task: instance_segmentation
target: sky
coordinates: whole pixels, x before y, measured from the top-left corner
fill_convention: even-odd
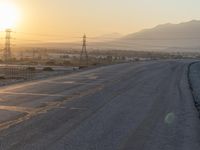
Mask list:
[[[159,24],[170,23],[177,23],[189,21],[195,19],[200,20],[200,0],[0,0],[0,2],[8,2],[14,5],[19,13],[17,21],[13,27],[13,29],[16,33],[17,38],[26,39],[48,41],[65,41],[66,39],[70,40],[78,38],[85,33],[89,36],[95,37],[108,34],[117,33],[124,35],[136,32],[146,28],[151,28]]]

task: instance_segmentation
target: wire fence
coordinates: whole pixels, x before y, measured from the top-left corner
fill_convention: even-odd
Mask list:
[[[4,78],[7,79],[18,79],[29,80],[33,79],[35,71],[35,70],[30,67],[18,66],[3,66],[1,69],[1,76],[2,74]]]

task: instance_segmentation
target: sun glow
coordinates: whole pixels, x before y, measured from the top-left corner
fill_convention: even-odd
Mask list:
[[[0,1],[0,30],[4,30],[10,28],[15,28],[17,24],[17,23],[19,20],[19,12],[17,8],[14,4],[10,3],[3,2],[2,4]]]

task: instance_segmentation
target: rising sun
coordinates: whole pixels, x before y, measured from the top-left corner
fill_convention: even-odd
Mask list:
[[[19,19],[19,12],[17,8],[14,4],[6,2],[2,2],[2,4],[0,1],[0,30],[3,30],[12,28],[16,27],[17,23]]]

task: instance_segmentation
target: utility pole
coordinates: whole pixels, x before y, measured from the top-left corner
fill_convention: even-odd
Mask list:
[[[4,57],[5,62],[6,62],[10,61],[12,56],[11,55],[11,31],[12,33],[11,29],[6,29],[5,33],[6,31],[5,42]]]
[[[85,65],[85,62],[87,66],[88,64],[88,56],[86,44],[86,35],[84,35],[83,38],[83,42],[82,49],[80,57],[80,65],[84,65],[83,64]]]
[[[36,50],[34,48],[32,51],[32,60],[35,60],[35,56]]]
[[[21,51],[20,54],[20,60],[23,61],[24,59],[24,51]]]

